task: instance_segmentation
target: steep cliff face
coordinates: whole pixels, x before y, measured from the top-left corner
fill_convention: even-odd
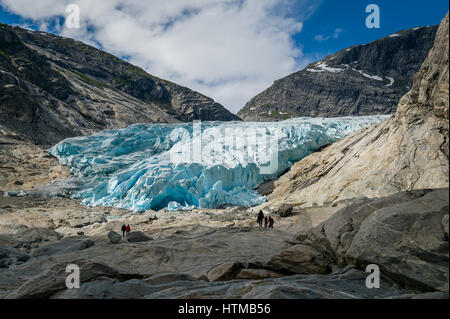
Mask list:
[[[201,94],[148,74],[142,70],[111,55],[84,44],[80,42],[46,33],[32,31],[0,24],[0,125],[6,131],[13,131],[26,140],[39,145],[51,145],[67,137],[91,133],[103,129],[122,128],[134,123],[143,122],[164,122],[190,121],[195,119],[208,120],[237,120],[239,118],[211,99]]]
[[[281,120],[294,117],[310,116],[315,117],[322,116],[329,117],[354,115],[390,114],[395,112],[399,100],[410,89],[414,74],[418,71],[432,46],[438,26],[433,26],[402,31],[387,37],[368,44],[351,47],[310,65],[303,70],[295,73],[275,82],[274,85],[252,99],[238,114],[243,119],[249,121],[266,121]]]
[[[434,46],[414,79],[414,83],[410,92],[401,99],[396,114],[386,121],[363,130],[330,146],[321,152],[316,153],[302,160],[292,167],[291,171],[275,182],[275,190],[269,197],[269,205],[288,202],[301,206],[328,204],[341,200],[362,196],[371,197],[380,197],[407,190],[433,188],[444,188],[449,186],[449,33],[448,13],[438,30]]]

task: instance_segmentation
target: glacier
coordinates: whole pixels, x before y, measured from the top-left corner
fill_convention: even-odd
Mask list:
[[[266,198],[258,194],[255,190],[260,184],[278,177],[296,162],[321,148],[355,132],[360,129],[387,119],[388,115],[333,118],[300,118],[277,122],[258,123],[250,122],[200,122],[176,124],[135,124],[124,129],[103,131],[93,135],[66,139],[47,151],[62,164],[69,166],[72,174],[82,180],[81,186],[70,194],[74,198],[82,199],[82,204],[90,206],[109,206],[141,212],[151,209],[158,210],[165,208],[172,211],[181,211],[196,208],[217,208],[228,205],[251,207],[265,202]]]

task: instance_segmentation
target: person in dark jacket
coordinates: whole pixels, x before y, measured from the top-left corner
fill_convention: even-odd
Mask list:
[[[262,225],[264,218],[264,214],[261,210],[258,214],[257,221],[260,227],[262,227]]]
[[[126,226],[124,225],[122,225],[121,230],[123,234],[123,237],[125,237],[126,233]]]
[[[269,228],[272,228],[273,230],[274,226],[274,219],[271,217],[269,217],[269,221],[268,225],[269,223]]]
[[[267,216],[264,218],[264,227],[267,228],[268,226],[269,220]]]

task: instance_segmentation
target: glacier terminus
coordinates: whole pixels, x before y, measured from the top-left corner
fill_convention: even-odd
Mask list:
[[[381,122],[389,117],[384,115],[374,116],[330,118],[299,118],[278,122],[257,123],[253,122],[200,122],[177,124],[135,124],[121,130],[106,130],[93,135],[66,139],[50,149],[49,153],[57,158],[63,164],[71,167],[71,173],[83,181],[82,186],[72,193],[72,197],[82,199],[83,204],[90,206],[109,206],[142,212],[151,209],[185,210],[195,208],[217,208],[228,205],[236,205],[250,207],[263,203],[266,199],[255,191],[258,186],[265,182],[276,178],[296,162],[321,148],[370,125]]]

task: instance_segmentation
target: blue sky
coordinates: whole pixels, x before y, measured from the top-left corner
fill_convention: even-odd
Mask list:
[[[303,31],[294,37],[298,45],[302,45],[304,54],[314,56],[323,57],[327,55],[335,53],[343,49],[354,45],[367,43],[404,29],[439,24],[445,14],[449,9],[449,2],[445,0],[430,0],[424,1],[418,0],[400,1],[386,0],[352,1],[324,0],[311,17],[305,21]],[[367,16],[365,9],[368,4],[377,4],[380,8],[381,23],[379,29],[369,29],[365,27],[365,20]],[[330,37],[328,41],[319,42],[314,39],[317,34],[330,35],[337,29],[342,29],[338,38]]]
[[[311,63],[350,46],[367,43],[404,29],[438,24],[448,10],[448,0],[409,1],[401,0],[345,0],[173,0],[0,0],[0,22],[19,25],[50,32],[73,38],[98,47],[141,67],[149,73],[191,88],[211,97],[232,111],[237,112],[250,99],[271,85],[274,81],[299,70]],[[80,7],[80,29],[69,29],[64,26],[66,4],[75,3]],[[381,24],[380,29],[368,29],[365,25],[367,5],[372,3],[380,6]]]

